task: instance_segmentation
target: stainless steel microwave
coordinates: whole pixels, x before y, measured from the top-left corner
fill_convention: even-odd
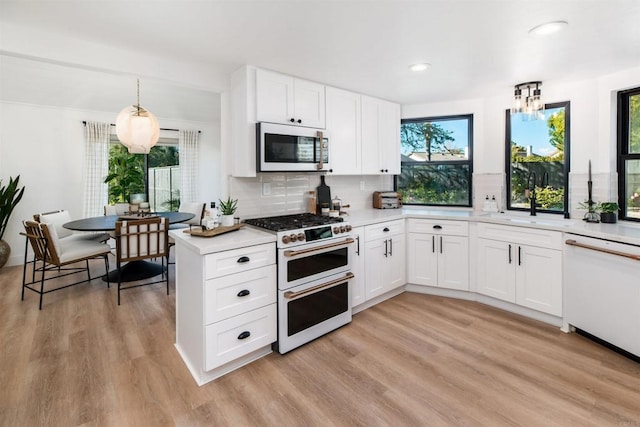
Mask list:
[[[257,172],[271,172],[302,171],[315,172],[328,171],[330,167],[329,146],[329,139],[326,131],[318,129],[261,122],[257,124]]]

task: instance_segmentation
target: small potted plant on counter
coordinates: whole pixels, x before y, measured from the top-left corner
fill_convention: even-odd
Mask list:
[[[237,208],[237,199],[233,199],[229,196],[226,201],[219,200],[221,219],[221,226],[234,226],[234,219],[233,215]]]
[[[617,214],[619,207],[616,202],[603,202],[599,204],[598,209],[600,212],[600,221],[603,223],[617,223]]]

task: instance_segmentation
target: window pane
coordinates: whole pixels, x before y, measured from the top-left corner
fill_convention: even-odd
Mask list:
[[[180,204],[180,200],[179,189],[180,185],[179,158],[177,146],[163,145],[157,145],[151,148],[149,155],[149,200],[152,211],[162,212],[163,211],[177,211]]]
[[[396,179],[396,189],[402,193],[404,204],[463,206],[471,206],[472,144],[473,115],[452,116],[403,120],[401,124],[401,174]]]
[[[468,160],[469,136],[469,120],[463,117],[462,119],[422,121],[409,121],[401,124],[401,152],[403,161],[453,161]]]
[[[627,207],[626,217],[631,218],[640,219],[640,160],[627,160],[625,164],[626,195]]]
[[[402,190],[403,198],[403,203],[412,204],[447,205],[460,205],[465,206],[469,205],[470,172],[468,164],[444,164],[404,163],[398,181],[397,187]]]
[[[565,212],[565,193],[567,185],[565,178],[565,145],[568,145],[568,139],[565,131],[566,107],[546,108],[544,120],[523,120],[524,115],[516,115],[510,116],[510,151],[509,180],[510,188],[509,209],[528,209],[535,191],[536,202],[540,210],[554,212]]]
[[[640,153],[640,94],[636,94],[629,97],[629,153]]]

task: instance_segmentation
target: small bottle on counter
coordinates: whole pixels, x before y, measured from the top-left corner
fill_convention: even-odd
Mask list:
[[[332,201],[331,210],[336,211],[339,213],[341,209],[341,200],[337,195]]]
[[[310,213],[317,214],[317,205],[316,192],[314,191],[308,191],[306,194],[306,199],[307,211]]]

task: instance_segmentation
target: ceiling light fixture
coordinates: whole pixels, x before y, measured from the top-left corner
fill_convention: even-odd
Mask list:
[[[524,113],[530,118],[540,119],[544,117],[544,103],[542,99],[540,86],[542,86],[542,81],[533,81],[515,85],[514,92],[513,107],[512,105],[511,114],[519,114]],[[523,90],[526,90],[526,96],[523,97]]]
[[[565,29],[568,25],[568,21],[554,21],[539,25],[530,29],[528,34],[535,36],[545,36],[556,33]]]
[[[150,150],[157,142],[159,138],[159,124],[155,116],[140,105],[139,86],[139,79],[137,79],[137,104],[126,107],[119,113],[116,119],[116,134],[121,143],[127,147],[129,153],[136,154],[148,154]]]
[[[415,64],[414,64],[409,67],[411,71],[418,72],[424,71],[430,68],[431,64],[427,63],[417,63]]]

